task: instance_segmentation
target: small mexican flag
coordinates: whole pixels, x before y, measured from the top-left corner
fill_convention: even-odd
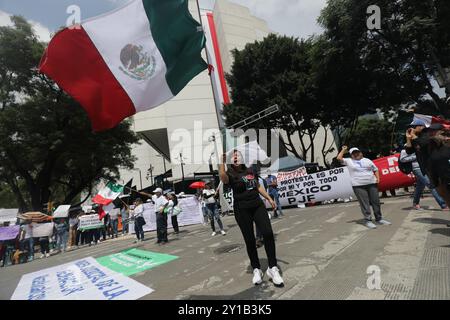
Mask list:
[[[97,204],[103,205],[107,205],[109,204],[117,198],[123,191],[124,187],[121,185],[117,185],[110,182],[106,185],[106,187],[101,190],[100,191],[93,199],[92,201]]]
[[[101,131],[114,127],[124,119],[136,113],[154,108],[175,96],[197,75],[207,68],[207,63],[201,58],[201,52],[205,45],[205,37],[201,26],[191,15],[188,9],[188,0],[133,0],[121,8],[101,16],[85,21],[79,26],[64,29],[54,36],[41,60],[39,70],[51,78],[64,90],[80,103],[87,112],[95,131]]]

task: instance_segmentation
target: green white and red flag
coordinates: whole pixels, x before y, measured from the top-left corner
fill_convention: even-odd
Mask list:
[[[205,45],[205,37],[201,25],[191,15],[188,8],[188,0],[133,0],[121,8],[86,21],[76,28],[65,28],[53,37],[40,62],[39,70],[52,79],[65,91],[81,104],[88,114],[95,131],[101,131],[114,127],[124,119],[136,113],[154,108],[177,95],[194,77],[207,68],[207,64],[200,55]]]
[[[104,188],[100,190],[98,194],[92,199],[92,202],[101,205],[107,205],[111,203],[113,201],[123,192],[124,186],[116,184],[109,182]]]

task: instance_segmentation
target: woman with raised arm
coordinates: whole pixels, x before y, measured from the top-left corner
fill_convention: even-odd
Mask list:
[[[282,287],[284,283],[277,265],[276,250],[274,236],[269,218],[268,213],[260,197],[260,193],[270,203],[273,209],[277,206],[265,190],[259,183],[256,175],[251,168],[247,168],[243,162],[242,154],[238,151],[234,149],[231,159],[231,164],[225,169],[225,164],[227,159],[226,154],[223,155],[221,164],[219,164],[219,175],[222,182],[229,185],[233,189],[234,205],[234,215],[242,233],[253,270],[253,277],[252,281],[254,285],[262,284],[263,275],[258,256],[254,232],[254,223],[258,227],[264,239],[264,243],[269,265],[266,274],[275,286]]]
[[[378,185],[380,181],[380,176],[378,168],[375,165],[370,159],[364,157],[363,153],[358,148],[354,147],[349,150],[351,158],[344,158],[344,155],[347,153],[348,147],[344,145],[340,153],[338,154],[337,159],[343,165],[347,166],[354,192],[359,202],[362,213],[364,216],[365,226],[370,229],[375,229],[376,225],[372,221],[371,206],[373,209],[373,213],[375,217],[375,222],[380,225],[391,225],[391,223],[382,217],[381,207],[379,197]]]

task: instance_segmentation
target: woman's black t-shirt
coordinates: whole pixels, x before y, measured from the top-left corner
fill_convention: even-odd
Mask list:
[[[229,185],[233,191],[234,204],[241,208],[247,208],[256,207],[262,204],[262,201],[259,195],[258,186],[258,179],[251,168],[243,168],[239,169],[229,169],[227,173],[229,180]]]

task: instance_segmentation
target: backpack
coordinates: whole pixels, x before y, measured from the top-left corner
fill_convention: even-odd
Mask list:
[[[400,155],[398,158],[398,164],[399,170],[403,173],[407,175],[411,173],[412,173],[412,162],[401,162],[400,159]]]

